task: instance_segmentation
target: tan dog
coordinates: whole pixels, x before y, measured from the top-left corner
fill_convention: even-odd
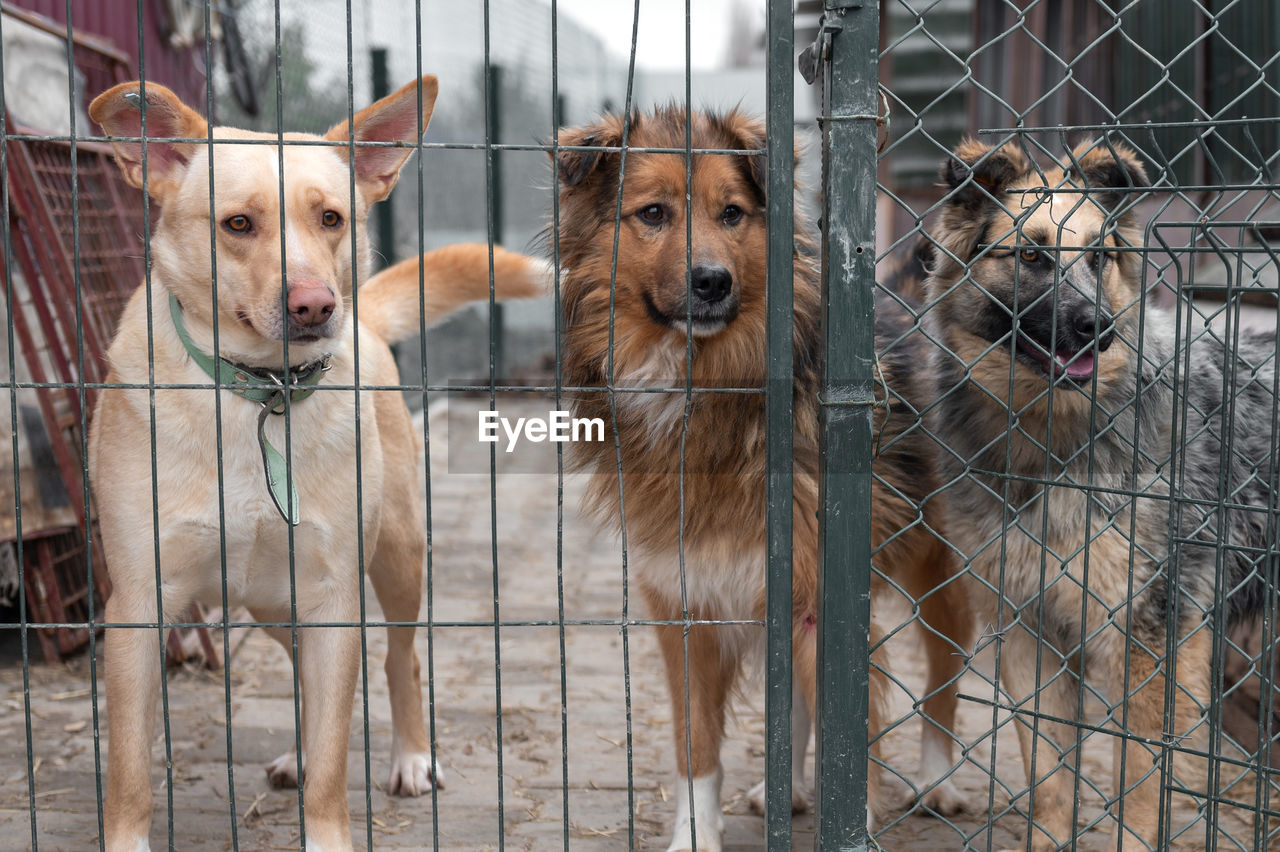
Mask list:
[[[302,759],[290,750],[267,767],[273,784],[296,784],[303,763],[307,849],[351,850],[346,783],[347,743],[360,659],[360,630],[308,624],[359,622],[363,564],[389,622],[417,621],[424,540],[416,442],[399,392],[352,391],[351,387],[399,383],[387,343],[419,327],[420,302],[428,320],[490,292],[489,248],[478,245],[448,247],[408,261],[371,280],[358,294],[359,324],[352,314],[352,287],[366,277],[370,259],[365,223],[370,206],[388,195],[432,112],[438,84],[431,75],[376,103],[322,137],[287,133],[284,139],[310,145],[234,144],[243,140],[275,141],[276,136],[215,127],[212,144],[151,138],[205,139],[207,122],[161,85],[122,84],[95,98],[89,113],[113,137],[139,137],[145,97],[147,145],[125,139],[112,142],[128,182],[146,190],[164,208],[152,237],[152,287],[134,292],[110,350],[110,381],[149,387],[103,391],[92,422],[90,471],[114,591],[105,608],[109,625],[144,624],[175,619],[194,598],[245,605],[259,622],[297,623],[297,663],[303,702]],[[152,807],[150,761],[161,660],[155,628],[111,628],[106,639],[109,752],[104,820],[107,850],[147,850]],[[413,627],[390,629],[386,662],[394,729],[388,792],[419,796],[441,780],[426,735]],[[545,292],[547,265],[495,248],[493,283],[499,299]],[[222,355],[220,394],[203,388],[166,389],[164,385],[210,385],[214,349]],[[269,387],[287,375],[295,386],[288,401]],[[290,649],[293,630],[279,627],[268,631]],[[350,147],[350,140],[401,146]]]

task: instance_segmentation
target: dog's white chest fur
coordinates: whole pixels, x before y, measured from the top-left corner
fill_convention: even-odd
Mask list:
[[[291,531],[270,497],[257,435],[258,405],[222,392],[221,436],[217,433],[211,393],[206,391],[207,405],[180,408],[168,407],[164,415],[183,422],[158,426],[157,455],[158,488],[161,496],[183,494],[185,499],[163,500],[160,512],[161,537],[201,563],[194,575],[199,586],[191,591],[196,597],[220,599],[224,558],[228,595],[234,602],[251,602],[257,608],[286,609],[290,599],[290,559],[294,565],[295,582],[321,583],[335,579],[313,575],[325,565],[345,564],[356,574],[358,553],[334,554],[334,548],[354,546],[358,512],[356,503],[354,406],[351,393],[318,393],[292,407],[288,425],[289,441],[285,439],[285,417],[270,415],[267,426],[268,441],[292,460],[292,477],[298,492],[301,522]],[[333,517],[350,518],[351,529],[335,535]],[[326,523],[311,523],[323,506]],[[193,467],[214,468],[193,476]],[[221,456],[221,478],[216,473],[216,459]],[[367,459],[375,470],[380,466],[375,459]]]
[[[333,533],[330,512],[324,524],[311,523],[319,504],[344,503],[342,515],[356,519],[355,495],[353,405],[336,394],[318,394],[298,404],[291,412],[286,443],[284,416],[269,416],[266,435],[273,446],[292,460],[291,476],[298,491],[301,522],[292,531],[271,500],[256,434],[259,406],[223,393],[222,498],[220,502],[216,477],[209,479],[196,495],[195,505],[168,515],[162,521],[162,535],[171,536],[178,528],[202,538],[223,531],[228,589],[233,597],[254,601],[260,607],[264,602],[287,603],[289,594],[288,568],[292,549],[296,572],[311,571],[330,560],[312,559],[312,553],[332,553],[332,548],[353,543],[355,538],[337,539]],[[221,560],[222,544],[205,548],[204,587],[196,593],[206,597],[220,578]],[[218,446],[211,417],[198,441],[208,449]],[[318,446],[344,445],[345,452],[317,453]],[[354,568],[357,553],[342,561]]]
[[[648,591],[664,596],[675,610],[679,610],[686,606],[693,618],[701,620],[743,621],[758,618],[758,592],[765,587],[765,555],[762,551],[732,554],[713,553],[687,546],[682,569],[678,551],[674,547],[658,552],[636,550],[633,565],[638,579]],[[735,659],[750,658],[758,649],[766,634],[754,625],[723,625],[716,630],[720,640],[725,643],[727,654]]]
[[[687,356],[685,345],[676,345],[677,337],[673,335],[651,349],[645,359],[639,363],[616,368],[616,384],[624,387],[666,389],[666,391],[621,393],[616,397],[619,410],[633,413],[648,425],[646,435],[651,445],[655,445],[673,433],[679,426],[686,407],[686,394],[676,390],[684,385],[685,363]],[[609,365],[607,357],[602,364],[602,373],[608,375]]]

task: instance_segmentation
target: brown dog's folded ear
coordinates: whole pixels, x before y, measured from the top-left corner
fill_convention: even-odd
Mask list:
[[[353,116],[354,134],[350,132],[346,121],[337,124],[324,135],[327,140],[342,142],[377,142],[416,145],[429,122],[438,93],[438,81],[434,75],[424,75],[421,80],[409,83],[396,92],[381,99]],[[372,147],[356,146],[354,156],[354,168],[357,183],[369,204],[385,199],[394,187],[401,169],[413,152],[414,147]],[[420,82],[422,99],[421,122],[419,126],[418,96]],[[337,147],[337,151],[345,160],[351,151],[345,147]]]
[[[1132,149],[1122,144],[1101,140],[1091,143],[1082,143],[1072,150],[1067,168],[1068,172],[1082,183],[1086,189],[1094,190],[1088,194],[1106,208],[1113,211],[1122,206],[1128,198],[1136,194],[1126,190],[1150,188],[1150,181],[1143,166]]]
[[[595,125],[560,130],[557,139],[561,147],[618,147],[622,144],[623,122],[620,116],[606,115]],[[602,157],[618,158],[616,153],[596,151],[560,150],[556,159],[556,166],[562,188],[573,188],[584,182],[596,168]],[[638,114],[633,117],[632,126],[633,130],[639,118]]]
[[[943,164],[941,178],[953,191],[948,198],[949,202],[973,209],[979,208],[995,200],[1003,204],[1003,192],[1015,181],[1031,170],[1030,162],[1016,143],[1008,143],[996,149],[972,139],[963,141]]]
[[[202,138],[208,135],[208,124],[197,112],[186,106],[170,89],[158,84],[147,83],[144,99],[140,82],[134,81],[118,85],[96,97],[89,106],[89,116],[104,128],[105,135],[113,137],[142,137],[142,112],[146,109],[146,188],[159,202],[178,186],[191,158],[198,148],[199,143],[151,141],[164,138]],[[144,188],[143,147],[141,142],[112,139],[111,143],[118,163],[127,181],[137,188]]]
[[[766,128],[761,121],[735,109],[722,116],[710,116],[713,125],[729,136],[731,143],[728,147],[746,150],[764,149],[766,145]],[[768,167],[766,154],[760,153],[744,157],[734,157],[739,164],[743,166],[745,175],[752,185],[760,202],[765,203],[767,193]],[[793,155],[798,163],[799,157],[798,147]]]

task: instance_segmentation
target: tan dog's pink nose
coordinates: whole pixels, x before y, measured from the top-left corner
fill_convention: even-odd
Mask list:
[[[287,304],[291,318],[298,324],[304,326],[318,326],[327,321],[332,314],[335,307],[335,300],[331,290],[321,282],[313,280],[293,285],[289,288]]]

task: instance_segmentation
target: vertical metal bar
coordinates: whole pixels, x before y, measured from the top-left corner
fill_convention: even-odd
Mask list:
[[[496,410],[496,389],[499,371],[500,314],[496,313],[494,286],[493,247],[500,237],[501,221],[500,209],[497,205],[499,180],[498,159],[494,146],[498,141],[499,119],[498,98],[495,92],[501,84],[500,68],[491,63],[491,3],[485,0],[483,13],[484,39],[485,152],[486,180],[486,224],[489,247],[490,298],[489,339],[489,408]],[[497,847],[500,852],[505,849],[504,751],[501,658],[500,577],[496,471],[497,467],[496,445],[490,444],[489,474],[492,588],[493,602],[492,608],[494,653],[495,746],[497,775]]]
[[[225,745],[231,849],[239,849],[238,827],[239,821],[235,785],[234,739],[231,722],[233,716],[229,624],[231,620],[231,603],[228,588],[227,508],[226,479],[223,453],[223,418],[221,393],[216,388],[221,382],[222,368],[220,359],[215,359],[213,380],[214,426],[215,437],[218,516],[220,593],[221,602],[222,672],[224,705]],[[218,301],[217,225],[213,144],[214,122],[206,122],[206,142],[209,196],[208,207],[209,247],[211,282],[211,309],[214,352],[221,352]],[[205,116],[215,117],[214,80],[212,65],[213,47],[211,7],[205,6]]]
[[[365,808],[365,831],[367,848],[373,849],[373,816],[369,713],[368,630],[368,612],[366,595],[367,553],[365,535],[363,494],[364,473],[362,410],[362,392],[360,334],[353,337],[354,409],[355,491],[357,563],[359,616],[358,625],[360,645],[359,688],[362,730]],[[348,197],[354,200],[356,196],[356,176],[354,72],[354,22],[352,0],[345,0],[346,32],[347,127],[352,131],[349,143]],[[359,276],[357,264],[353,263],[351,275],[352,309],[352,324],[359,328]],[[357,231],[349,230],[351,257],[358,257]],[[385,199],[378,209],[380,215],[391,207]],[[385,255],[391,251],[391,246],[381,246]],[[354,218],[354,202],[348,214]],[[288,423],[286,419],[286,439],[288,439]],[[295,693],[295,704],[301,697]],[[286,418],[288,413],[288,402],[286,398]],[[388,618],[383,611],[383,621]]]
[[[622,195],[626,177],[627,155],[634,104],[634,89],[641,0],[633,0],[631,34],[627,71],[617,189],[615,203],[610,264],[608,342],[607,350],[606,381],[617,471],[621,547],[622,553],[621,574],[620,627],[622,642],[622,654],[627,767],[627,849],[636,849],[636,830],[635,745],[630,662],[630,555],[626,508],[626,492],[622,458],[621,439],[617,424],[618,404],[616,390],[615,356],[617,296],[617,276],[622,213]],[[606,98],[605,111],[612,111]]]
[[[388,201],[378,206],[375,211],[378,252],[375,256],[375,272],[390,265],[390,258],[395,255],[395,234],[393,210],[392,204]],[[375,47],[370,50],[372,103],[390,94],[390,84],[387,58],[389,53],[385,47]]]
[[[561,808],[563,850],[570,852],[570,779],[569,770],[567,657],[565,619],[564,543],[564,446],[560,443],[556,448],[556,561],[558,639],[560,690],[561,784],[563,789]],[[554,357],[555,410],[563,410],[563,351],[559,342],[563,340],[563,312],[561,302],[559,271],[560,265],[559,223],[560,219],[558,169],[551,168],[553,179],[550,196],[552,211],[552,225],[550,238],[555,279],[553,287],[553,316],[555,346]],[[565,120],[566,98],[560,89],[559,69],[558,0],[551,0],[551,49],[552,163],[558,162],[558,132]]]
[[[431,443],[430,417],[422,416],[424,496],[423,511],[425,550],[425,603],[427,727],[429,750],[434,770],[438,753],[435,677],[434,557],[433,548],[432,509]],[[428,390],[430,364],[427,353],[424,272],[421,262],[418,269],[419,314],[420,327],[418,336],[422,411],[430,411]],[[416,215],[419,255],[426,252],[425,229],[426,222],[424,193],[425,153],[420,134],[416,143],[420,149],[416,160]],[[415,77],[420,80],[424,74],[422,34],[424,27],[421,1],[414,3]],[[437,777],[430,787],[431,836],[430,849],[440,850],[439,785]],[[418,130],[425,131],[422,95],[420,85],[417,100]]]
[[[503,225],[504,213],[501,155],[497,149],[489,148],[489,160],[491,173],[489,202],[491,210],[489,219],[491,223],[490,240],[491,246],[504,243]],[[486,98],[488,137],[493,146],[501,142],[501,131],[503,68],[486,61],[488,80]],[[493,331],[492,349],[495,377],[505,377],[504,331],[505,327],[503,305],[495,301],[490,305],[491,319],[490,326]]]
[[[792,749],[804,749],[808,744],[791,742],[793,588],[791,583],[793,518],[793,385],[794,119],[793,71],[794,32],[791,0],[769,0],[766,23],[768,51],[766,142],[768,163],[766,195],[769,239],[767,277],[767,382],[766,386],[767,448],[766,518],[767,530],[766,775],[766,836],[769,850],[791,850],[791,779]]]
[[[819,681],[816,768],[816,844],[820,850],[866,850],[868,843],[866,819],[868,748],[867,728],[869,668],[872,425],[874,342],[874,251],[877,115],[878,6],[874,1],[852,7],[846,0],[825,0],[825,14],[843,26],[831,39],[829,61],[825,64],[822,119],[823,190],[823,369],[821,379],[818,660]]]
[[[689,604],[689,579],[687,571],[686,526],[686,473],[688,428],[692,405],[693,363],[693,335],[685,334],[684,395],[680,436],[677,487],[678,493],[677,544],[682,630],[683,710],[684,722],[681,742],[687,769],[683,790],[677,790],[677,795],[686,799],[689,812],[689,833],[694,852],[698,852],[697,839],[698,817],[695,799],[693,765],[692,704],[690,642],[693,619]],[[684,0],[684,154],[685,178],[684,191],[686,328],[692,328],[693,206],[692,142],[691,27],[690,0]]]
[[[169,711],[167,670],[165,664],[165,635],[163,600],[163,582],[161,567],[158,483],[155,353],[155,319],[148,307],[147,316],[147,353],[148,437],[150,452],[151,523],[153,532],[152,553],[155,580],[156,618],[153,624],[157,633],[161,712],[165,759],[165,792],[167,809],[166,834],[169,847],[174,848],[173,770],[173,743]],[[147,304],[151,306],[155,283],[152,272],[152,245],[150,239],[154,212],[151,200],[147,108],[142,108],[140,119],[144,252],[144,282]],[[145,17],[142,0],[138,0],[135,8],[137,21],[139,94],[146,103],[146,54],[144,32]],[[100,838],[105,844],[105,832]]]
[[[13,256],[13,230],[10,226],[11,203],[8,167],[9,155],[9,131],[4,93],[4,52],[0,46],[0,210],[4,224],[0,239],[3,249],[2,277],[7,355],[10,448],[13,477],[13,506],[16,538],[15,547],[18,588],[17,596],[18,624],[22,671],[22,699],[25,745],[26,793],[32,850],[39,850],[35,778],[30,652],[26,586],[22,507],[22,482],[20,464],[17,355],[15,332],[15,311],[22,308],[14,295],[12,262]],[[90,654],[91,694],[95,697],[93,702],[95,733],[97,729],[97,682],[95,657]],[[94,761],[99,804],[101,800],[101,758],[95,735]],[[99,838],[103,837],[101,805],[98,810]],[[95,634],[90,630],[91,648]],[[0,22],[0,37],[4,28]]]
[[[79,423],[81,503],[84,515],[78,519],[83,533],[86,600],[85,625],[91,652],[97,652],[94,624],[95,608],[94,555],[88,463],[89,418],[85,382],[85,311],[81,262],[80,185],[77,135],[83,131],[78,128],[76,104],[83,98],[83,92],[77,91],[74,46],[73,12],[71,0],[66,0],[65,10],[67,39],[66,56],[68,75],[68,110],[72,244],[72,273],[75,302],[76,398],[80,419]]]
[[[287,254],[285,190],[283,87],[282,17],[281,0],[274,0],[273,11],[275,114],[276,194],[280,202],[277,221],[280,249],[280,312],[287,317]],[[295,771],[299,779],[304,777],[304,751],[301,700],[300,626],[298,616],[297,573],[297,557],[295,527],[286,523],[287,557],[287,574],[289,582],[289,615],[291,674],[293,691],[294,741]],[[285,481],[289,490],[294,487],[291,394],[283,394]],[[296,791],[298,810],[299,840],[302,852],[306,852],[308,845],[306,830],[304,784],[298,783]],[[287,375],[291,365],[289,338],[284,335],[282,373]],[[349,141],[349,160],[354,162],[354,141]],[[354,140],[354,121],[348,125]],[[210,187],[216,204],[216,187]],[[348,70],[348,91],[350,91],[350,74]],[[348,112],[350,117],[350,99],[348,95]],[[355,368],[358,376],[358,355]]]

